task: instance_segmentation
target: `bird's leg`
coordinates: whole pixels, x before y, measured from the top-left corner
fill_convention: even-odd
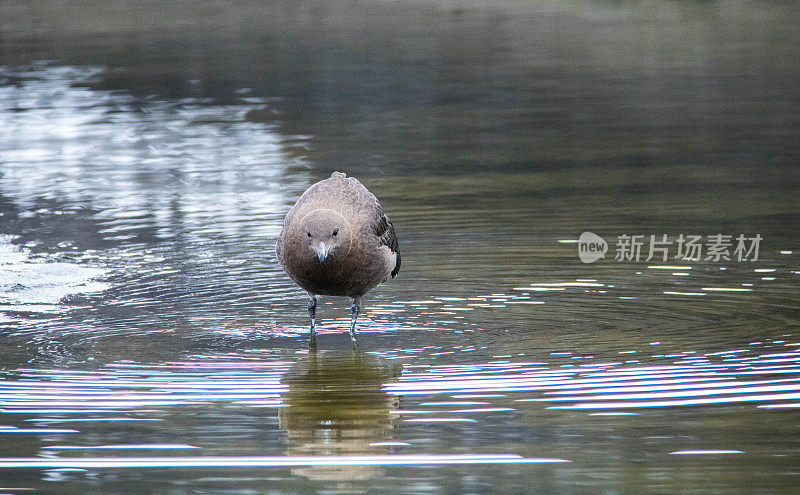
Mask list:
[[[358,315],[360,311],[360,303],[359,298],[353,298],[353,302],[351,308],[351,318],[350,333],[353,345],[355,348],[357,345],[356,332],[355,330],[356,322]]]
[[[308,310],[310,317],[311,324],[310,329],[310,346],[314,347],[316,345],[315,322],[315,316],[317,301],[317,297],[313,294],[309,294],[308,306]]]

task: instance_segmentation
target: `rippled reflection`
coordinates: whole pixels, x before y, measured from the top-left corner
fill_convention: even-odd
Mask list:
[[[769,409],[796,407],[800,396],[800,352],[793,343],[785,352],[759,353],[759,347],[702,354],[691,352],[678,356],[659,356],[668,363],[639,366],[616,362],[595,363],[593,359],[582,365],[556,368],[540,363],[500,361],[493,363],[431,366],[418,370],[414,367],[403,373],[398,382],[385,385],[387,392],[398,395],[458,394],[459,398],[475,399],[479,401],[423,402],[421,406],[440,406],[428,412],[442,411],[444,405],[450,414],[513,411],[517,408],[492,407],[492,398],[497,396],[504,405],[509,393],[539,392],[537,398],[515,398],[514,403],[543,403],[548,409],[575,410],[602,410],[633,411],[644,408],[752,404]],[[459,406],[482,406],[457,409],[451,409]]]
[[[298,362],[282,379],[288,390],[282,395],[283,405],[279,411],[280,426],[286,432],[287,454],[294,456],[336,456],[385,453],[396,414],[392,412],[398,408],[398,399],[382,390],[382,385],[393,378],[395,372],[389,365],[361,352],[333,353],[310,352],[307,361]],[[366,466],[350,466],[339,468],[311,467],[293,469],[293,473],[317,480],[353,481],[379,476],[383,471],[378,468]],[[339,487],[345,493],[352,490],[352,486],[343,485]]]
[[[52,481],[73,481],[86,470],[279,468],[343,494],[369,490],[369,481],[397,476],[396,466],[582,465],[590,461],[593,448],[615,453],[618,447],[603,432],[610,425],[640,421],[626,440],[642,443],[647,455],[665,461],[667,457],[715,458],[758,455],[758,437],[709,434],[697,417],[739,416],[748,409],[770,415],[763,426],[786,423],[781,411],[793,411],[800,405],[800,345],[795,342],[755,342],[745,348],[705,353],[686,351],[678,355],[651,355],[648,366],[586,357],[579,366],[565,364],[577,356],[558,352],[547,361],[535,362],[508,355],[461,364],[436,362],[446,356],[475,352],[461,345],[449,351],[430,347],[369,355],[351,350],[270,354],[266,351],[223,355],[199,355],[187,360],[152,364],[120,361],[90,370],[27,368],[4,371],[0,383],[0,436],[7,440],[0,450],[0,470],[47,469],[41,476]],[[518,444],[514,433],[520,424],[541,432],[527,444]],[[692,436],[676,435],[674,421]],[[719,428],[721,433],[737,429],[735,424]],[[498,443],[498,438],[509,438],[508,446]],[[786,439],[789,456],[794,441]]]
[[[236,332],[263,312],[265,296],[277,300],[297,291],[274,262],[273,244],[289,200],[308,185],[306,166],[291,150],[306,137],[278,135],[269,125],[247,122],[247,111],[269,107],[266,99],[242,98],[238,105],[219,106],[197,98],[168,101],[136,98],[120,92],[90,90],[87,86],[105,69],[95,67],[57,67],[42,65],[26,69],[0,70],[1,75],[14,78],[15,84],[0,84],[0,153],[3,230],[26,230],[24,251],[39,250],[44,237],[59,249],[41,254],[42,264],[30,265],[15,263],[13,274],[4,267],[4,284],[17,284],[4,299],[26,305],[1,307],[13,319],[15,311],[49,311],[31,293],[43,294],[45,288],[54,294],[44,301],[51,306],[64,297],[105,289],[102,302],[74,321],[66,314],[61,324],[70,329],[58,333],[63,338],[91,339],[118,334],[131,335],[175,330],[176,324],[186,329],[203,324],[223,306],[234,309],[222,331]],[[37,339],[42,326],[31,327],[26,319],[14,319],[20,329],[29,328]],[[115,283],[91,286],[90,280],[101,275],[113,276]],[[67,268],[77,272],[74,281],[63,278]]]
[[[69,295],[103,292],[110,285],[100,282],[96,279],[106,274],[106,270],[73,263],[55,262],[46,263],[44,259],[31,257],[29,249],[12,244],[14,237],[0,234],[0,324],[5,319],[12,321],[20,321],[16,318],[5,315],[13,313],[46,313],[61,312],[76,308],[59,304]]]

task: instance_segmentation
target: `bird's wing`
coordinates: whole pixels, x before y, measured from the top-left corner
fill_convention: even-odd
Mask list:
[[[348,185],[349,203],[356,205],[358,211],[367,225],[372,224],[374,234],[378,237],[379,246],[387,246],[396,256],[396,261],[391,273],[391,277],[395,277],[399,271],[401,263],[401,259],[397,237],[392,223],[384,213],[378,199],[364,186],[356,178],[350,177],[346,177],[344,174],[336,173],[331,177],[346,181]],[[364,205],[371,205],[365,208]]]
[[[391,276],[394,277],[398,274],[401,263],[401,257],[397,237],[392,223],[380,210],[380,205],[378,204],[379,213],[380,215],[378,221],[376,222],[374,231],[378,238],[380,245],[389,247],[392,253],[396,254],[396,262],[394,267],[391,272]]]

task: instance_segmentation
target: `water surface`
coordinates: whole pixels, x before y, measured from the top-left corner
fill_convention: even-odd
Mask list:
[[[793,493],[798,482],[800,387],[798,220],[800,184],[800,61],[796,4],[557,2],[478,4],[206,4],[189,14],[168,1],[146,11],[117,4],[92,16],[56,12],[47,1],[3,6],[0,47],[0,354],[0,485],[5,493],[532,493]],[[322,298],[319,351],[309,353],[304,294],[281,272],[273,248],[286,211],[303,190],[335,169],[356,176],[378,196],[398,231],[404,261],[400,277],[368,294],[359,324],[361,352],[350,350],[348,301]],[[758,261],[678,259],[616,262],[612,257],[618,235],[762,235]],[[588,265],[579,260],[576,240],[584,230],[600,234],[611,244],[607,258]]]

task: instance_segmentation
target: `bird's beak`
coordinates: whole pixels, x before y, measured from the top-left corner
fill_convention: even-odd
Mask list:
[[[324,242],[320,242],[316,248],[316,252],[318,256],[320,263],[323,265],[327,257],[331,246],[327,246]]]

